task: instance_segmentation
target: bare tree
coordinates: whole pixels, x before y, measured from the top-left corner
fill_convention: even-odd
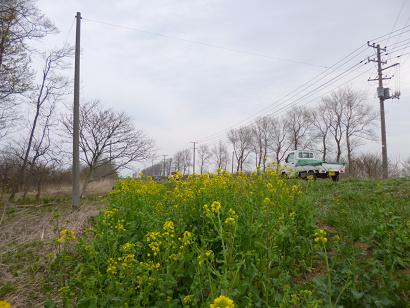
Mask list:
[[[404,176],[408,176],[406,177],[410,176],[410,156],[408,159],[403,162],[402,161],[402,166],[401,175]]]
[[[200,174],[202,175],[204,171],[204,168],[212,156],[211,150],[210,152],[208,145],[204,144],[201,144],[198,149],[198,156],[200,163]]]
[[[163,175],[164,171],[164,165],[163,161],[161,161],[154,164],[154,163],[150,166],[141,170],[142,174],[146,176],[155,176],[157,177]],[[167,162],[166,164],[166,168],[168,166]]]
[[[252,150],[252,129],[246,126],[237,129],[233,129],[228,132],[228,139],[232,144],[234,152],[235,157],[237,161],[236,172],[243,171],[243,166],[248,156]]]
[[[24,146],[21,165],[19,175],[19,180],[24,188],[27,168],[31,160],[33,165],[38,158],[45,155],[50,150],[49,135],[50,122],[54,112],[56,103],[65,95],[68,93],[69,80],[61,75],[61,71],[68,67],[66,62],[67,58],[72,55],[72,49],[66,48],[56,50],[45,54],[44,65],[41,76],[41,81],[30,93],[28,101],[29,106],[34,109],[34,116],[28,122],[29,129],[27,141]],[[18,190],[17,181],[13,186],[10,199],[13,200]],[[48,142],[47,146],[44,145]]]
[[[271,139],[270,146],[274,156],[276,164],[280,164],[289,148],[291,147],[291,143],[288,140],[288,136],[289,132],[287,130],[288,126],[286,122],[286,119],[282,118],[271,118],[271,130],[269,138]]]
[[[2,0],[0,3],[0,115],[2,106],[7,102],[13,101],[14,94],[20,94],[26,92],[31,86],[31,82],[33,75],[30,68],[30,52],[28,44],[28,40],[41,38],[48,34],[57,31],[54,26],[38,9],[33,0]]]
[[[259,170],[262,166],[264,172],[266,169],[266,165],[268,150],[271,144],[270,136],[272,128],[272,118],[268,116],[263,116],[265,117],[258,118],[255,122],[252,128],[252,146],[256,157],[255,161],[257,170]]]
[[[184,175],[188,174],[189,168],[192,164],[191,157],[191,153],[190,149],[185,149],[180,151],[179,151],[175,154],[173,159],[174,163],[174,167],[175,171],[180,172]]]
[[[343,116],[341,120],[345,132],[347,156],[348,162],[348,171],[351,172],[350,167],[352,160],[352,155],[354,148],[358,146],[364,140],[374,139],[374,132],[373,130],[375,121],[378,115],[372,107],[365,103],[365,97],[361,92],[354,91],[350,88],[345,88],[343,95],[344,99],[343,100],[344,105],[343,112]]]
[[[369,153],[362,153],[352,158],[350,176],[362,178],[382,178],[382,160],[379,154]],[[388,161],[389,170],[393,171],[391,173],[391,177],[399,177],[401,173],[400,166],[399,162],[395,161]]]
[[[306,108],[300,107],[295,107],[287,112],[286,117],[286,122],[288,134],[289,141],[295,151],[296,150],[305,148],[310,144],[309,135],[309,129],[311,125],[312,120],[309,112]]]
[[[13,155],[8,151],[6,152],[1,153],[0,160],[0,176],[1,194],[1,198],[2,200],[3,196],[4,193],[8,193],[11,188],[11,184],[13,181],[17,176],[18,171],[20,164],[20,160]]]
[[[189,174],[189,169],[192,165],[192,156],[191,151],[190,149],[186,149],[181,151],[182,157],[182,174],[185,175]]]
[[[213,147],[211,151],[216,165],[217,170],[218,169],[226,169],[228,162],[229,158],[229,154],[226,145],[221,141],[219,141],[218,144]]]
[[[153,148],[153,141],[145,136],[141,130],[137,130],[132,123],[130,117],[123,113],[119,113],[109,109],[104,109],[98,101],[84,103],[80,109],[80,140],[81,160],[87,165],[87,174],[83,185],[82,194],[84,194],[89,183],[93,178],[93,174],[96,169],[101,166],[108,163],[112,165],[110,173],[105,175],[106,176],[125,168],[129,167],[131,163],[144,160],[149,159]],[[64,118],[63,123],[67,131],[72,135],[73,128],[72,121],[72,116]]]
[[[59,147],[52,141],[51,134],[51,130],[57,125],[53,122],[53,118],[55,106],[55,101],[49,108],[48,113],[43,116],[37,124],[39,133],[34,135],[32,142],[32,149],[27,162],[27,171],[34,181],[37,190],[36,199],[40,198],[43,183],[46,177],[61,163],[61,159],[55,151]],[[28,190],[27,183],[25,183],[24,192],[24,196],[25,198]]]
[[[169,175],[167,176],[171,175],[172,170],[172,166],[173,160],[174,159],[170,158],[166,160],[165,163],[165,175]]]
[[[182,172],[183,159],[183,155],[182,151],[178,151],[178,152],[174,154],[173,160],[174,168],[175,172]]]
[[[2,99],[4,100],[0,100],[0,142],[5,138],[12,129],[13,128],[16,121],[19,118],[17,114],[16,106],[18,105],[16,100],[8,99]]]
[[[329,114],[326,109],[327,107],[326,103],[322,102],[317,109],[312,111],[311,115],[312,117],[312,127],[313,125],[312,134],[313,138],[320,141],[321,145],[322,160],[325,161],[328,153],[328,140],[330,133],[331,124],[331,120]]]
[[[332,93],[328,96],[323,98],[324,106],[324,111],[329,120],[330,129],[329,130],[330,134],[331,134],[336,145],[336,161],[339,162],[341,158],[342,150],[342,139],[345,132],[342,122],[343,120],[344,110],[345,106],[344,102],[345,96],[343,89]]]
[[[351,170],[349,176],[364,178],[381,178],[382,172],[382,164],[380,156],[376,154],[369,153],[365,153],[360,155],[351,161]]]

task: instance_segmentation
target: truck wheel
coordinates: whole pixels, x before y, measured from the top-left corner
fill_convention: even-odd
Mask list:
[[[339,173],[334,176],[331,176],[332,181],[336,182],[339,181]]]
[[[313,171],[309,171],[307,174],[306,180],[307,179],[317,180],[316,179],[317,177],[315,172]]]

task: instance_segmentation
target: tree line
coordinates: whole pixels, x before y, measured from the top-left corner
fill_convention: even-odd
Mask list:
[[[38,199],[45,184],[71,183],[71,159],[72,119],[71,104],[65,109],[63,103],[71,99],[72,81],[67,75],[73,58],[73,48],[65,45],[53,50],[40,50],[33,48],[33,42],[44,40],[50,35],[56,34],[58,30],[55,26],[38,8],[33,0],[2,0],[0,4],[0,176],[1,194],[9,193],[12,201],[20,191],[25,197],[29,189],[36,189]],[[82,103],[80,114],[80,157],[82,162],[83,194],[89,182],[95,179],[116,176],[120,170],[130,167],[131,163],[143,160],[150,156],[153,148],[153,142],[143,131],[136,128],[128,115],[106,108],[98,101]],[[38,63],[42,63],[38,70]]]
[[[313,150],[319,153],[323,161],[347,162],[347,175],[363,177],[381,177],[381,161],[379,155],[368,153],[360,153],[359,147],[370,141],[377,141],[376,133],[378,114],[374,107],[368,102],[365,94],[350,87],[346,87],[336,90],[328,95],[323,97],[319,103],[311,107],[301,106],[295,106],[282,115],[271,114],[257,118],[252,124],[227,131],[226,142],[220,141],[212,147],[206,144],[201,144],[197,150],[195,162],[197,173],[202,173],[220,168],[234,173],[255,170],[265,171],[269,163],[282,164],[289,150],[298,150],[302,149]],[[152,165],[142,170],[142,174],[156,176],[167,176],[178,171],[184,175],[188,174],[193,164],[193,154],[191,149],[185,149],[176,153],[173,157]],[[390,162],[391,175],[406,174],[407,162],[402,164]]]

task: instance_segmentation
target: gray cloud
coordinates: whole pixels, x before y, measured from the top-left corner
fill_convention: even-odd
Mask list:
[[[39,6],[60,28],[62,34],[47,39],[46,46],[54,46],[62,43],[66,36],[76,11],[81,11],[84,17],[116,24],[132,26],[150,31],[249,52],[261,53],[272,58],[268,59],[205,46],[145,33],[84,21],[82,35],[82,99],[101,99],[105,105],[128,112],[139,126],[155,139],[161,151],[170,154],[188,145],[189,141],[210,135],[244,119],[274,102],[278,98],[321,71],[318,67],[273,59],[283,58],[323,65],[331,65],[367,40],[390,31],[403,1],[323,1],[219,1],[191,0],[133,1],[129,0],[113,1],[79,0],[69,1],[39,0]],[[409,61],[401,67],[402,97],[400,104],[389,102],[386,107],[388,126],[388,147],[391,155],[410,156],[410,141],[405,132],[410,131],[409,114]],[[379,108],[375,96],[376,84],[367,82],[367,74],[351,84],[368,92],[370,100]],[[410,4],[407,4],[396,27],[403,26],[410,16]],[[379,149],[377,143],[368,147]],[[73,30],[69,38],[73,40]],[[308,104],[314,104],[318,99]]]

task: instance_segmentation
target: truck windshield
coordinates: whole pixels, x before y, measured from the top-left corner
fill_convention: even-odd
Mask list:
[[[286,159],[287,162],[294,162],[294,153],[290,153]]]
[[[311,152],[299,152],[298,157],[301,158],[313,158],[313,153]]]

